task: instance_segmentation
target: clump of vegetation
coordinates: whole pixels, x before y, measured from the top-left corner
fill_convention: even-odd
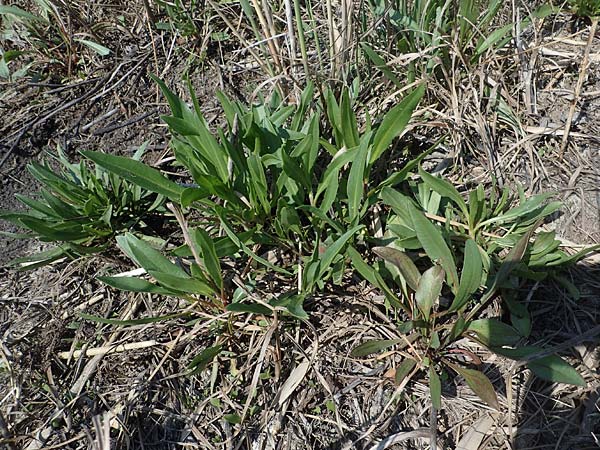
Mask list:
[[[508,189],[504,189],[501,196],[487,199],[482,186],[471,192],[468,203],[450,183],[419,169],[421,182],[408,184],[409,196],[388,187],[381,192],[382,201],[391,207],[383,242],[388,245],[371,249],[387,263],[370,268],[356,250],[351,253],[354,266],[364,278],[384,292],[391,308],[403,311],[409,318],[398,323],[398,331],[406,337],[393,340],[368,341],[353,350],[354,356],[364,356],[399,344],[408,355],[396,370],[396,383],[401,383],[423,370],[428,371],[432,401],[437,410],[441,407],[440,374],[450,371],[461,375],[476,394],[492,407],[498,408],[498,402],[492,384],[483,373],[468,366],[481,364],[469,351],[461,349],[457,342],[465,336],[503,356],[528,361],[527,366],[540,377],[549,381],[583,385],[584,379],[560,357],[546,354],[542,348],[519,345],[526,341],[531,329],[529,310],[511,292],[529,278],[538,280],[552,273],[552,268],[572,263],[592,249],[570,256],[561,251],[553,233],[534,234],[541,222],[560,207],[558,202],[545,203],[549,195],[538,195],[512,206]],[[511,324],[504,323],[501,317],[480,317],[484,307],[495,297],[499,297],[510,315]],[[393,291],[386,282],[386,277],[398,286],[400,294]]]
[[[147,228],[147,221],[152,215],[159,214],[163,208],[164,198],[99,167],[89,168],[85,161],[75,164],[70,163],[60,148],[52,161],[58,164],[58,169],[53,168],[48,162],[28,164],[28,169],[33,176],[42,186],[39,199],[16,195],[20,202],[31,209],[27,211],[1,212],[0,218],[11,222],[21,228],[28,230],[26,234],[15,236],[25,238],[36,238],[43,242],[59,243],[58,246],[35,255],[18,259],[13,262],[23,268],[31,269],[50,263],[66,256],[74,257],[103,251],[110,246],[115,235],[128,230],[138,230]],[[144,151],[142,146],[131,161],[139,159]]]

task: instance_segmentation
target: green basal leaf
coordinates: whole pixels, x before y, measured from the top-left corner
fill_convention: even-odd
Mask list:
[[[173,201],[179,201],[184,188],[164,177],[159,171],[148,166],[138,161],[129,158],[92,151],[82,151],[83,155],[105,169],[118,175],[130,182],[140,186],[145,189],[161,194]]]
[[[442,196],[450,199],[459,207],[465,218],[469,218],[469,211],[466,203],[460,194],[452,184],[440,178],[431,175],[419,167],[418,172],[425,183],[433,190]]]
[[[586,382],[577,371],[564,360],[557,355],[552,355],[539,358],[535,358],[535,355],[544,352],[543,348],[532,346],[526,346],[512,349],[506,348],[492,348],[493,351],[504,356],[517,360],[521,360],[528,359],[527,367],[539,377],[547,381],[577,385],[582,386],[586,386]]]
[[[552,355],[547,357],[542,358],[531,361],[526,366],[535,373],[539,377],[545,380],[558,383],[563,383],[581,386],[586,386],[587,384],[583,377],[570,365],[563,359],[556,355]]]
[[[173,291],[161,287],[146,280],[134,277],[117,277],[101,276],[97,279],[108,285],[117,289],[134,292],[144,292],[165,295],[171,295]]]
[[[473,332],[481,343],[488,347],[513,346],[517,344],[522,338],[520,334],[516,329],[509,325],[504,323],[497,319],[491,318],[487,318],[485,319],[480,319],[470,322],[467,328],[467,332]]]
[[[203,262],[212,282],[215,284],[219,291],[223,291],[223,285],[222,272],[220,262],[216,252],[214,242],[207,232],[201,228],[197,227],[190,231],[190,237],[194,245],[199,249],[203,259]]]
[[[359,135],[357,125],[356,117],[352,108],[352,103],[349,94],[348,89],[342,89],[342,98],[340,103],[341,123],[341,130],[344,136],[346,147],[351,148],[355,147],[359,145]]]
[[[395,384],[400,385],[410,374],[413,370],[416,365],[416,361],[411,358],[405,358],[399,365],[396,369],[395,378]]]
[[[354,223],[359,215],[360,207],[364,197],[364,183],[367,159],[370,149],[369,142],[370,144],[371,135],[370,133],[363,136],[361,140],[355,157],[352,163],[347,182],[348,208],[349,212],[348,214],[350,223]]]
[[[309,316],[303,308],[303,303],[306,297],[305,295],[301,294],[284,294],[269,302],[271,306],[276,307],[284,307],[290,315],[302,320],[308,320]]]
[[[489,219],[479,223],[478,228],[495,223],[498,224],[518,219],[523,217],[541,207],[544,202],[552,195],[550,192],[533,196],[518,206],[505,213],[493,216]]]
[[[396,266],[410,288],[414,291],[416,291],[419,285],[419,280],[421,279],[421,275],[414,263],[405,253],[392,247],[374,247],[373,252],[380,257]]]
[[[477,291],[480,287],[483,274],[483,263],[478,245],[473,239],[468,239],[465,244],[465,248],[463,266],[458,292],[449,310],[454,311],[461,309],[469,300],[471,295]]]
[[[445,276],[445,273],[442,267],[437,265],[430,268],[421,276],[415,295],[415,300],[419,309],[422,313],[425,319],[428,320],[433,307],[437,302],[441,292]]]
[[[142,268],[149,272],[151,271],[155,272],[168,274],[175,277],[183,278],[187,278],[188,276],[184,269],[173,263],[143,240],[139,239],[130,233],[127,233],[116,237],[117,244],[122,251]]]
[[[414,225],[417,236],[429,258],[433,261],[439,263],[448,275],[450,280],[450,284],[453,292],[457,292],[459,284],[457,271],[453,256],[443,237],[441,229],[432,224],[421,212],[417,210],[414,206],[410,205],[409,209],[410,215]]]
[[[437,410],[441,410],[441,381],[439,376],[435,370],[433,364],[429,366],[430,390],[430,395],[432,403],[433,408]]]
[[[271,316],[274,311],[266,306],[260,304],[244,303],[231,303],[227,305],[226,309],[231,312],[240,312],[256,314]]]
[[[186,277],[175,276],[169,273],[151,270],[148,270],[148,273],[157,280],[160,285],[173,291],[173,293],[198,294],[200,295],[211,296],[215,294],[215,290],[210,286],[196,277],[184,276]]]
[[[377,161],[383,152],[388,149],[393,140],[403,132],[411,117],[414,110],[421,99],[425,91],[425,84],[422,84],[409,94],[397,105],[390,110],[384,117],[375,135],[373,143],[373,149],[369,161],[372,164]]]
[[[367,356],[371,354],[380,352],[393,346],[403,342],[403,339],[387,339],[385,340],[373,340],[365,342],[354,348],[351,352],[351,357],[362,357]]]
[[[486,375],[480,371],[464,368],[454,364],[450,366],[463,377],[469,386],[477,396],[481,398],[483,401],[493,408],[499,411],[500,409],[496,393],[492,384]]]
[[[199,373],[205,369],[214,359],[217,356],[221,353],[222,349],[222,345],[216,345],[216,346],[205,348],[200,354],[193,358],[191,362],[188,364],[187,369],[191,371],[187,375],[193,375]]]
[[[507,279],[512,272],[521,261],[528,247],[530,238],[536,227],[532,227],[529,231],[522,236],[514,247],[510,251],[503,261],[491,285],[483,296],[480,302],[484,303],[492,297],[496,291]]]
[[[317,276],[317,280],[321,280],[325,273],[330,267],[334,259],[342,250],[348,241],[360,230],[365,227],[362,225],[357,225],[346,232],[327,248],[324,253],[320,256]]]

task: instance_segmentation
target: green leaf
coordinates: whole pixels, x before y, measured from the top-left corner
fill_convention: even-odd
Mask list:
[[[356,251],[351,245],[347,249],[347,253],[350,257],[354,268],[358,271],[361,276],[374,286],[381,290],[384,294],[388,302],[395,307],[399,307],[408,313],[409,311],[408,307],[398,301],[396,295],[392,292],[383,279],[375,269],[367,264],[362,258],[358,251]]]
[[[395,265],[399,269],[402,276],[410,288],[415,292],[418,288],[420,278],[421,280],[421,275],[414,263],[405,253],[392,247],[374,247],[373,252],[385,260]]]
[[[352,108],[352,105],[347,88],[342,89],[342,97],[340,105],[341,123],[341,130],[344,136],[346,148],[352,148],[359,145],[359,135],[357,127],[356,117]]]
[[[13,6],[0,5],[0,15],[4,14],[8,14],[30,21],[37,21],[45,23],[49,23],[44,17],[34,15],[20,8]]]
[[[91,49],[97,53],[101,56],[106,56],[110,54],[111,50],[104,46],[95,42],[89,40],[83,39],[79,39],[75,38],[74,40],[83,44]]]
[[[433,364],[429,367],[430,389],[430,395],[433,407],[437,410],[441,410],[441,382],[439,376],[436,372],[434,368]]]
[[[515,328],[494,318],[488,318],[484,319],[480,319],[470,322],[467,328],[467,332],[473,332],[477,337],[485,346],[490,347],[513,346],[517,344],[522,338]]]
[[[500,409],[496,393],[492,384],[485,374],[477,370],[463,368],[457,365],[452,364],[451,367],[463,377],[469,386],[477,396],[478,396],[486,403],[493,408],[499,411]]]
[[[110,286],[122,290],[136,292],[144,292],[165,295],[171,295],[173,291],[161,287],[146,280],[135,277],[124,277],[126,276],[117,277],[101,276],[97,279]]]
[[[221,212],[218,213],[222,228],[234,244],[238,246],[238,248],[248,256],[263,265],[279,273],[290,276],[292,275],[290,272],[282,268],[283,267],[276,266],[263,258],[259,256],[247,247],[239,238],[237,234],[233,231]]]
[[[301,294],[284,294],[269,302],[271,306],[278,307],[284,307],[287,311],[291,315],[302,320],[308,320],[309,316],[303,308],[303,303],[306,297],[305,295]]]
[[[242,422],[242,418],[237,414],[233,413],[234,414],[224,414],[223,417],[229,424],[236,425],[241,423]]]
[[[378,69],[391,81],[399,88],[403,87],[404,85],[393,73],[389,67],[383,59],[369,46],[365,43],[361,42],[360,45],[363,50],[367,56],[375,66]]]
[[[465,218],[469,218],[469,211],[466,203],[460,194],[452,184],[447,181],[432,175],[425,171],[419,166],[418,172],[425,183],[433,190],[442,196],[450,199],[459,207]]]
[[[205,348],[200,354],[193,358],[191,362],[188,364],[187,369],[191,371],[187,375],[193,375],[199,373],[204,370],[213,359],[221,353],[222,349],[222,345],[216,345],[216,346]]]
[[[260,304],[250,303],[231,303],[227,305],[226,309],[231,312],[241,312],[271,316],[274,311],[266,306]]]
[[[35,269],[44,266],[69,255],[68,247],[66,248],[57,247],[24,257],[17,258],[10,261],[9,265],[13,266],[17,266],[19,271],[26,271]]]
[[[409,94],[397,105],[390,110],[385,116],[375,135],[373,150],[370,158],[369,163],[373,164],[389,146],[395,138],[401,134],[411,118],[412,114],[422,97],[425,91],[425,84],[422,84]]]
[[[469,301],[469,296],[477,291],[480,287],[483,273],[483,263],[478,246],[472,239],[468,239],[465,244],[465,248],[463,266],[458,292],[449,310],[455,311],[463,307]]]
[[[403,339],[388,339],[386,340],[373,340],[365,342],[354,348],[351,352],[351,357],[362,357],[367,356],[371,354],[380,352],[381,351],[403,342]]]
[[[352,163],[347,182],[348,208],[349,219],[350,223],[354,223],[355,219],[358,217],[360,206],[363,200],[364,194],[364,181],[367,157],[370,150],[369,143],[371,136],[371,132],[362,137],[357,153]]]
[[[321,256],[319,262],[319,266],[317,276],[317,280],[320,280],[324,275],[331,265],[334,259],[341,251],[344,246],[350,238],[354,236],[358,231],[364,227],[364,225],[358,225],[345,232],[345,233],[341,236],[332,244],[325,251]]]
[[[445,276],[445,273],[442,267],[437,265],[428,269],[421,277],[416,291],[415,292],[415,300],[419,308],[426,320],[429,320],[430,312],[440,296]]]
[[[200,249],[205,267],[212,281],[221,292],[223,289],[223,285],[222,272],[219,259],[216,252],[214,243],[212,239],[205,230],[199,228],[195,228],[190,231],[190,236],[194,245],[195,245]]]
[[[439,263],[449,276],[453,292],[456,292],[459,284],[457,271],[453,256],[442,235],[442,231],[434,225],[419,211],[411,204],[409,207],[410,216],[413,222],[417,236],[423,248],[431,260]]]
[[[563,383],[581,386],[586,386],[587,384],[583,377],[570,365],[560,357],[556,355],[552,355],[531,361],[526,366],[535,373],[539,377],[545,380],[557,383]]]
[[[478,226],[478,228],[495,223],[501,223],[516,219],[523,217],[532,212],[537,210],[552,194],[550,193],[546,193],[542,194],[539,194],[532,197],[519,205],[503,214],[497,215],[485,221],[481,222]]]
[[[75,241],[89,237],[89,236],[79,224],[63,222],[53,226],[52,222],[32,217],[21,217],[20,222],[27,228],[38,234],[41,239],[53,241]]]
[[[184,278],[188,277],[187,273],[180,267],[170,261],[158,251],[150,246],[149,244],[130,233],[127,233],[116,237],[119,248],[129,257],[148,272],[152,271],[156,272],[169,274],[176,277]]]
[[[481,299],[480,303],[484,303],[492,297],[496,291],[508,277],[521,261],[528,247],[530,238],[536,227],[535,226],[522,236],[514,247],[510,251],[503,261],[491,285]]]
[[[208,296],[214,295],[215,291],[213,288],[197,277],[183,276],[176,276],[170,273],[152,270],[148,270],[148,273],[156,279],[159,284],[172,290],[174,294],[180,293],[189,294],[198,294]]]
[[[147,190],[158,193],[178,203],[184,188],[164,177],[159,171],[133,159],[129,158],[92,151],[82,151],[83,155],[105,169],[120,176],[125,179]]]
[[[416,361],[411,358],[405,358],[399,365],[396,369],[395,378],[395,384],[400,385],[412,371],[416,365]]]
[[[503,40],[508,38],[507,36],[513,28],[513,24],[511,23],[500,28],[495,30],[488,35],[486,37],[482,42],[477,45],[473,59],[474,60],[488,49],[496,45],[501,46],[504,44]],[[526,25],[523,22],[521,25],[522,26]]]
[[[582,386],[586,386],[586,382],[577,371],[558,355],[552,355],[536,359],[535,355],[544,352],[543,348],[532,346],[526,346],[512,349],[506,348],[491,348],[496,353],[517,360],[527,360],[527,367],[539,377],[547,381],[577,385]]]

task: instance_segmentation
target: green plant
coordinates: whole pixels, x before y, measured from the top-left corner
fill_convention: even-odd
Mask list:
[[[112,237],[122,231],[147,228],[147,222],[154,214],[160,214],[163,203],[163,197],[122,179],[117,175],[97,166],[91,170],[83,160],[78,164],[70,163],[59,147],[58,155],[53,158],[59,166],[58,170],[53,169],[46,161],[41,164],[34,162],[28,165],[28,170],[42,186],[39,200],[17,195],[18,200],[30,209],[25,212],[1,212],[0,217],[28,231],[25,235],[13,235],[18,237],[39,239],[44,242],[59,243],[56,247],[33,256],[17,259],[15,263],[29,269],[41,266],[66,256],[76,256],[103,251],[109,246]],[[134,156],[132,162],[142,157],[143,147]]]
[[[568,4],[572,11],[578,16],[583,17],[596,18],[600,16],[600,2],[597,0],[569,0]]]
[[[440,375],[450,370],[462,376],[477,395],[492,407],[499,405],[492,384],[483,373],[468,366],[479,363],[470,352],[460,348],[457,341],[464,337],[472,339],[496,353],[524,362],[535,374],[546,380],[575,384],[585,384],[580,375],[562,359],[537,347],[520,345],[528,337],[531,325],[526,305],[520,302],[513,293],[525,278],[539,279],[558,267],[571,263],[596,248],[589,248],[571,257],[559,249],[552,233],[535,233],[541,220],[559,207],[556,203],[545,204],[547,195],[523,199],[518,206],[512,207],[506,189],[500,199],[486,200],[482,187],[472,191],[467,203],[450,183],[419,170],[422,182],[412,184],[412,197],[386,187],[381,193],[382,200],[391,207],[386,234],[380,242],[386,244],[372,249],[385,263],[371,267],[354,248],[349,251],[355,269],[367,280],[384,293],[389,307],[403,312],[409,318],[398,325],[398,332],[406,336],[398,339],[365,342],[353,350],[353,356],[362,356],[400,344],[405,350],[405,358],[396,371],[396,383],[422,370],[428,371],[433,405],[438,410],[441,405]],[[506,324],[499,318],[481,318],[481,313],[487,303],[499,295],[510,313],[511,324]],[[389,286],[389,280],[393,280],[400,290],[399,296]]]
[[[291,272],[260,257],[256,249],[277,248],[303,256],[310,254],[297,268],[301,293],[308,293],[332,276],[339,280],[344,269],[343,251],[346,245],[365,224],[361,223],[382,187],[402,182],[407,171],[396,174],[376,185],[371,184],[370,171],[407,124],[423,93],[423,87],[419,87],[388,112],[376,128],[369,122],[364,133],[360,133],[349,92],[344,90],[338,102],[330,91],[326,97],[329,126],[322,130],[320,118],[322,109],[315,101],[311,84],[307,87],[297,105],[283,105],[280,97],[275,94],[270,103],[248,107],[218,94],[227,122],[227,128],[214,135],[209,129],[192,90],[192,109],[161,82],[157,80],[170,105],[172,115],[163,117],[173,133],[172,146],[177,162],[187,170],[194,182],[186,187],[167,179],[156,170],[125,158],[96,152],[83,152],[86,156],[105,168],[144,188],[162,194],[185,209],[197,211],[204,220],[213,223],[213,230],[222,232],[249,258],[257,261],[270,269],[289,276]]]

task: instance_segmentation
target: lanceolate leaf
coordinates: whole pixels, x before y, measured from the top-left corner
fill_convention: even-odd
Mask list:
[[[140,278],[132,277],[114,277],[102,276],[97,278],[104,283],[117,289],[135,292],[145,292],[166,295],[172,294],[171,290],[166,289],[149,282],[149,281]]]
[[[341,236],[330,246],[325,251],[322,255],[320,259],[319,265],[318,280],[322,277],[331,265],[334,259],[341,251],[344,246],[351,237],[358,231],[363,228],[363,225],[359,225],[354,227],[347,231]]]
[[[437,301],[440,295],[445,275],[444,271],[441,266],[436,265],[428,269],[422,276],[415,294],[415,300],[419,308],[426,320],[428,320],[433,306]]]
[[[373,252],[385,260],[395,265],[399,270],[408,285],[413,291],[417,290],[421,276],[419,271],[412,260],[403,252],[392,247],[374,247]]]
[[[396,385],[401,384],[412,371],[416,365],[416,361],[411,358],[405,358],[396,369],[395,377],[395,381]]]
[[[450,199],[459,207],[465,218],[469,216],[468,208],[466,203],[454,186],[447,181],[437,177],[433,176],[422,169],[422,167],[419,167],[419,174],[425,183],[433,190],[442,196]]]
[[[147,270],[155,270],[165,272],[171,271],[172,274],[178,276],[185,276],[186,274],[184,270],[178,267],[173,264],[159,252],[143,241],[139,239],[129,232],[116,237],[117,244],[124,253],[141,267]]]
[[[563,359],[556,355],[552,355],[550,356],[531,361],[526,366],[535,373],[539,377],[545,380],[560,383],[564,383],[582,386],[586,386],[586,383],[582,376],[570,365]]]
[[[464,260],[458,292],[451,306],[450,311],[454,311],[460,309],[468,302],[470,295],[476,292],[480,287],[483,271],[483,264],[480,252],[477,243],[471,239],[468,239],[465,245]]]
[[[537,227],[538,226],[534,226],[520,238],[516,245],[512,248],[502,263],[491,285],[488,290],[483,296],[480,303],[484,303],[492,297],[495,292],[502,284],[521,261],[529,244],[529,240],[532,234]]]
[[[205,267],[210,277],[212,282],[216,285],[219,290],[223,290],[223,283],[220,263],[216,252],[213,240],[206,231],[200,228],[196,228],[190,231],[190,236],[194,244],[200,249]]]
[[[209,347],[205,349],[198,355],[189,363],[187,368],[192,371],[188,375],[196,374],[204,370],[207,366],[221,351],[223,345],[216,345],[218,346]]]
[[[436,372],[432,364],[429,369],[430,387],[430,394],[433,407],[437,410],[441,410],[441,382],[439,376]]]
[[[539,377],[545,380],[553,382],[585,386],[586,382],[577,371],[558,355],[551,355],[536,359],[535,355],[544,352],[543,348],[532,346],[527,346],[513,349],[503,348],[493,348],[492,350],[497,353],[516,360],[527,360],[527,367]]]
[[[369,144],[371,135],[369,132],[367,135],[363,136],[357,153],[351,167],[348,177],[347,185],[348,205],[350,223],[353,223],[358,214],[364,195],[364,183],[366,164],[369,148]]]
[[[460,367],[460,366],[452,364],[451,367],[463,377],[469,386],[477,396],[478,396],[487,404],[497,410],[500,409],[496,393],[492,384],[486,375],[479,371]]]
[[[509,325],[504,323],[497,319],[491,318],[474,320],[467,326],[467,331],[475,333],[480,342],[489,347],[508,346],[516,345],[520,341],[522,337],[516,329]]]
[[[389,146],[396,137],[400,135],[408,123],[414,110],[425,92],[425,85],[422,84],[412,92],[386,114],[382,122],[375,135],[373,150],[370,159],[370,164],[374,163]]]
[[[356,357],[361,357],[376,353],[391,347],[404,341],[401,339],[392,339],[390,340],[374,340],[368,341],[358,346],[351,351],[351,356]]]
[[[357,127],[356,118],[355,114],[352,108],[352,103],[347,89],[343,89],[341,102],[340,104],[341,122],[341,126],[345,141],[345,144],[349,149],[358,145],[359,135]]]
[[[83,151],[82,154],[110,172],[112,172],[133,183],[153,192],[163,195],[171,200],[179,202],[181,194],[184,188],[164,177],[159,171],[133,159],[129,158],[92,151]]]
[[[442,235],[441,230],[434,225],[420,212],[414,206],[410,205],[409,210],[418,238],[425,251],[431,260],[438,262],[449,276],[452,289],[456,293],[459,284],[457,271],[453,256]]]
[[[500,223],[522,217],[538,209],[552,194],[546,193],[544,194],[539,194],[530,198],[523,203],[503,214],[495,216],[485,221],[481,222],[478,226],[478,228],[494,223]]]
[[[396,296],[390,289],[376,270],[364,261],[358,251],[356,251],[351,245],[347,249],[347,253],[351,260],[354,267],[359,273],[365,279],[374,286],[380,289],[384,294],[387,300],[390,304],[401,308],[408,313],[410,312],[408,307],[400,302]]]

